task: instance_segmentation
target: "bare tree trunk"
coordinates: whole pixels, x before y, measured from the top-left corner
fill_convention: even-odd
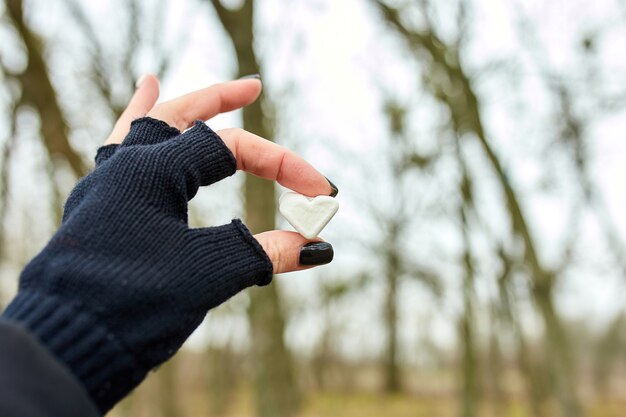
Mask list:
[[[238,359],[229,345],[222,347],[209,347],[206,351],[205,355],[207,367],[207,378],[210,416],[217,417],[227,416],[236,393],[238,383],[237,376],[241,370],[238,364]]]
[[[452,127],[459,138],[470,132],[477,138],[489,162],[504,193],[514,235],[524,242],[524,262],[530,270],[531,290],[535,302],[544,322],[550,357],[549,363],[556,377],[554,388],[561,407],[562,415],[569,417],[579,417],[583,415],[576,393],[576,382],[573,355],[563,324],[554,307],[553,285],[554,277],[542,265],[536,251],[535,245],[517,195],[505,172],[502,163],[492,147],[484,131],[480,113],[480,104],[468,76],[461,65],[458,44],[449,44],[438,37],[431,27],[419,32],[406,26],[400,19],[400,10],[387,5],[382,1],[378,0],[377,3],[385,19],[398,34],[404,39],[420,61],[424,61],[423,54],[427,54],[431,69],[446,75],[438,79],[434,77],[428,85],[434,97],[450,110]],[[445,85],[455,86],[454,94],[449,94],[450,89],[446,89]]]
[[[502,351],[498,337],[496,326],[496,320],[493,320],[491,326],[492,327],[489,337],[489,347],[487,351],[488,359],[487,363],[488,371],[488,385],[489,395],[492,406],[492,415],[497,416],[505,415],[506,411],[507,395],[504,386],[504,367]]]
[[[384,364],[385,382],[385,391],[389,393],[395,393],[401,390],[400,372],[398,361],[398,330],[397,293],[400,270],[400,261],[398,258],[398,249],[396,243],[397,233],[391,230],[389,238],[395,243],[390,244],[385,253],[386,273],[385,279],[387,288],[386,290],[384,310],[385,328],[387,335],[385,358]]]
[[[8,204],[10,168],[11,155],[15,141],[16,131],[16,107],[14,106],[7,137],[0,154],[0,230],[4,231],[0,235],[0,260],[3,260],[5,255],[4,250],[6,237],[5,239],[4,227]],[[2,311],[4,307],[4,295],[2,289],[2,285],[0,282],[0,311]],[[1,66],[0,69],[4,70]]]
[[[299,390],[296,383],[291,356],[284,342],[285,322],[277,286],[273,284],[264,288],[252,288],[249,292],[251,299],[249,311],[249,318],[251,326],[251,351],[254,361],[254,386],[256,397],[256,409],[258,417],[290,417],[296,415],[300,402]],[[219,0],[211,1],[223,25],[233,42],[239,66],[239,76],[260,73],[253,45],[254,38],[253,27],[254,8],[252,0],[246,0],[238,10],[231,10],[224,7]],[[254,233],[274,229],[276,208],[274,183],[248,174],[244,187],[246,223]],[[261,104],[262,99],[244,109],[243,118],[245,129],[266,138],[272,138],[272,132],[267,123],[268,119]]]
[[[474,287],[475,273],[474,262],[472,257],[471,244],[469,235],[468,212],[473,204],[472,184],[461,155],[460,146],[457,146],[457,156],[462,167],[463,176],[459,187],[462,198],[459,209],[460,226],[464,249],[463,262],[465,273],[463,284],[463,314],[460,319],[459,327],[462,347],[462,394],[461,417],[473,417],[477,415],[478,409],[479,393],[477,372],[478,366],[478,359],[476,354],[474,305],[475,295]]]
[[[43,57],[43,53],[40,41],[27,25],[24,19],[22,0],[5,0],[7,13],[14,25],[24,44],[28,58],[28,65],[22,73],[12,74],[20,83],[22,87],[22,95],[20,103],[33,106],[41,119],[41,132],[44,144],[52,160],[56,158],[62,158],[66,160],[74,173],[78,177],[86,175],[87,169],[83,161],[70,145],[68,137],[68,127],[57,99],[56,93],[48,75],[48,71]]]
[[[462,348],[462,374],[461,417],[473,417],[477,415],[478,395],[476,372],[477,362],[475,348],[474,334],[471,305],[469,303],[466,296],[464,296],[464,315],[460,321],[460,333]]]
[[[577,417],[582,415],[582,410],[577,397],[576,388],[576,378],[573,355],[567,335],[554,306],[551,295],[552,286],[535,286],[534,291],[534,295],[535,301],[538,305],[544,319],[546,326],[546,332],[545,336],[549,360],[554,364],[549,368],[552,372],[550,376],[555,386],[555,392],[561,408],[562,415],[566,417]]]
[[[503,270],[498,278],[499,306],[494,315],[497,319],[502,320],[505,325],[511,329],[517,343],[517,361],[525,381],[528,399],[532,415],[536,417],[543,417],[547,414],[544,411],[544,404],[546,400],[550,395],[550,390],[547,384],[547,377],[543,366],[537,366],[543,363],[545,359],[536,355],[532,357],[530,350],[524,336],[523,331],[514,310],[513,301],[510,295],[512,285],[511,280],[511,272],[513,268],[513,261],[505,252],[502,247],[498,249],[499,256],[503,265]],[[537,369],[542,369],[542,375],[538,374]]]

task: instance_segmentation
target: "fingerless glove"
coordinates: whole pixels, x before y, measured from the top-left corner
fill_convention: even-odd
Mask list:
[[[129,134],[121,145],[110,145],[100,148],[96,155],[96,169],[77,184],[66,203],[62,225],[43,251],[30,262],[21,275],[18,294],[3,314],[4,318],[19,322],[40,340],[82,383],[100,411],[104,413],[142,381],[148,372],[172,356],[203,319],[207,311],[250,285],[267,285],[272,279],[272,264],[262,248],[239,219],[218,227],[190,229],[187,222],[187,204],[201,186],[210,185],[236,172],[236,161],[222,140],[202,121],[183,133],[156,119],[142,118],[133,122]]]

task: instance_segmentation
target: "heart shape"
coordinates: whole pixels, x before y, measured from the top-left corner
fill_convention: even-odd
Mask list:
[[[336,199],[332,197],[323,195],[312,198],[290,191],[284,193],[279,200],[279,210],[283,217],[304,237],[308,239],[312,239],[316,237],[332,218],[338,210],[339,205]]]

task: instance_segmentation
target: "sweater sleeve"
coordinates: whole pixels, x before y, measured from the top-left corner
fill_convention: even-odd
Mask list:
[[[0,320],[0,416],[43,417],[61,416],[68,417],[94,417],[100,415],[90,400],[85,390],[69,371],[60,363],[28,333],[16,323],[6,320]]]

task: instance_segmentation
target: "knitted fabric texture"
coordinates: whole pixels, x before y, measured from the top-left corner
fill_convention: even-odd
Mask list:
[[[100,411],[104,413],[142,381],[148,372],[172,356],[203,319],[207,312],[248,286],[269,284],[272,277],[272,264],[262,248],[239,219],[218,227],[190,229],[187,223],[187,204],[201,186],[209,185],[233,174],[236,169],[236,160],[221,139],[201,121],[183,133],[156,119],[142,118],[133,122],[129,133],[122,144],[103,146],[97,153],[95,170],[78,183],[66,203],[62,226],[39,255],[30,262],[21,275],[18,294],[2,315],[6,318],[21,322],[82,382]]]

